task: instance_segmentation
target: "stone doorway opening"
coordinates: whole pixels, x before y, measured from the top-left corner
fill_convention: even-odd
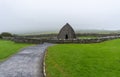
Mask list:
[[[65,39],[68,39],[68,35],[66,33]]]

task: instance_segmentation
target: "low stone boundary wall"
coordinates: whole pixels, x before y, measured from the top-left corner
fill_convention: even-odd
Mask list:
[[[15,38],[13,37],[2,37],[2,39],[7,40],[13,40]]]
[[[39,44],[43,43],[43,40],[39,39],[33,39],[21,38],[16,38],[15,37],[14,42],[21,43],[28,43],[35,44]]]
[[[14,38],[14,42],[21,43],[26,43],[39,44],[46,42],[51,43],[56,43],[60,44],[67,43],[84,43],[82,44],[91,43],[98,43],[109,40],[116,39],[120,38],[120,36],[105,36],[107,37],[103,37],[92,39],[81,39],[67,40],[53,40],[43,39],[39,39],[25,38],[22,37]]]

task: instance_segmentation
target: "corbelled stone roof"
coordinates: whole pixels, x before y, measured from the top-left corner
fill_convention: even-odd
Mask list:
[[[66,23],[62,28],[59,33],[58,35],[58,39],[75,39],[76,37],[75,33],[73,29],[70,25],[69,23]]]

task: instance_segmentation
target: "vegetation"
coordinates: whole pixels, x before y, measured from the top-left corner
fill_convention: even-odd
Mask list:
[[[8,32],[4,32],[0,34],[2,35],[0,36],[5,37],[12,37],[12,34]]]
[[[2,39],[2,36],[0,34],[0,39]]]
[[[47,53],[45,63],[46,61],[46,67],[47,77],[120,77],[120,39],[116,39],[118,40],[107,41],[102,43],[92,44],[62,44],[53,46],[48,48],[48,52]]]
[[[21,44],[15,43],[11,41],[8,41],[0,40],[0,61],[1,61],[9,57],[17,52],[22,48],[28,46],[30,46],[30,44]]]
[[[99,37],[94,36],[81,36],[77,38],[82,39],[95,39]]]

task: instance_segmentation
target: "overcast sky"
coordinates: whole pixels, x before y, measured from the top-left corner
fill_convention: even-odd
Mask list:
[[[67,21],[75,30],[82,29],[89,29],[112,30],[120,30],[120,0],[0,0],[0,32],[17,32],[40,31],[55,30],[59,30]]]

